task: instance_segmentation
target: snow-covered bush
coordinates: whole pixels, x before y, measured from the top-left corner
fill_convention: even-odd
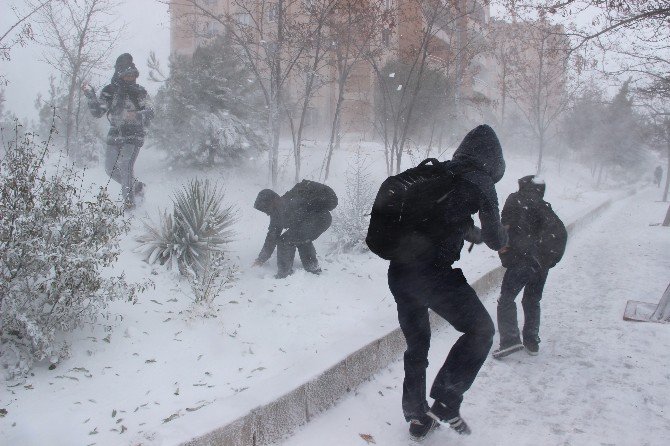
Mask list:
[[[127,284],[123,276],[110,276],[104,271],[116,262],[120,253],[119,240],[129,229],[129,222],[122,218],[123,208],[111,199],[105,187],[95,191],[82,186],[82,174],[72,167],[60,165],[48,170],[46,164],[49,154],[49,142],[38,143],[35,135],[28,133],[20,137],[17,129],[14,139],[4,145],[0,168],[0,363],[9,377],[28,372],[35,361],[48,359],[54,362],[66,354],[68,346],[56,340],[58,333],[72,330],[96,319],[112,300],[123,298],[133,301],[144,286]]]
[[[228,263],[224,253],[216,252],[210,256],[209,261],[205,263],[204,267],[196,274],[189,275],[188,280],[192,292],[194,303],[206,309],[211,309],[211,305],[224,289],[229,288],[235,279],[237,271],[236,267]]]
[[[369,217],[378,187],[372,180],[368,168],[368,159],[362,156],[359,149],[354,163],[349,165],[346,172],[346,197],[335,212],[332,226],[335,238],[332,244],[332,251],[338,253],[356,251],[364,251],[368,249],[365,240],[369,223]]]
[[[159,149],[164,150],[174,164],[201,167],[217,164],[229,164],[236,165],[248,159],[257,157],[260,152],[266,150],[267,145],[263,137],[265,124],[260,91],[254,76],[240,60],[235,48],[227,38],[219,37],[210,43],[196,49],[192,57],[174,56],[170,61],[170,72],[155,97],[155,118],[152,124],[152,134]]]
[[[174,210],[172,214],[162,210],[159,225],[145,221],[146,232],[137,238],[140,250],[144,252],[146,260],[151,263],[167,264],[169,268],[175,268],[185,275],[197,275],[206,270],[214,254],[225,253],[225,247],[232,239],[234,235],[232,227],[236,220],[236,212],[232,206],[224,207],[222,203],[224,196],[223,191],[216,185],[196,179],[177,192],[173,198]]]

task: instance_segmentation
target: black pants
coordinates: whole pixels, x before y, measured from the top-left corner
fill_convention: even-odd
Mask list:
[[[278,276],[284,277],[291,272],[295,256],[296,247],[297,249],[304,269],[308,271],[316,271],[319,267],[315,248],[312,242],[330,227],[332,221],[332,217],[330,213],[326,211],[306,216],[301,220],[300,224],[288,229],[281,235],[277,245],[277,256]]]
[[[504,347],[521,342],[517,319],[517,309],[515,301],[516,296],[524,289],[522,304],[524,315],[523,339],[539,342],[540,310],[540,302],[547,277],[548,270],[526,265],[520,265],[507,269],[502,282],[501,295],[498,301],[497,311],[498,329],[500,336],[500,345]]]
[[[392,262],[389,268],[388,279],[390,289],[396,301],[400,326],[407,343],[407,349],[404,355],[404,376],[402,406],[407,421],[425,414],[429,409],[426,399],[426,372],[431,334],[428,313],[429,308],[446,320],[457,330],[463,334],[452,347],[431,388],[430,396],[446,405],[449,410],[449,419],[458,416],[464,393],[470,388],[490,349],[495,330],[492,320],[473,289],[467,282],[460,269],[442,268],[420,265],[403,265]]]

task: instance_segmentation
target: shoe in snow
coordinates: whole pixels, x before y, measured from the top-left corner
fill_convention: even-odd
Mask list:
[[[539,354],[539,343],[535,341],[527,341],[525,340],[523,344],[525,348],[527,353],[532,356],[535,356]]]
[[[322,269],[319,267],[318,267],[314,269],[306,269],[307,272],[317,275],[320,275],[322,273]]]
[[[427,415],[425,415],[417,419],[413,419],[410,421],[409,432],[412,438],[416,440],[420,440],[426,437],[432,430],[436,429],[439,425],[438,421]]]
[[[283,279],[293,274],[294,272],[292,269],[291,270],[282,272],[278,272],[274,277],[277,279]]]
[[[471,435],[471,430],[465,421],[460,416],[449,420],[447,420],[451,428],[455,430],[459,435]]]
[[[460,416],[457,410],[450,409],[444,404],[436,400],[427,415],[438,421],[448,423],[451,428],[461,435],[471,435],[471,430],[465,421]]]
[[[498,349],[494,350],[491,356],[496,359],[500,359],[521,350],[525,347],[522,343],[519,342],[511,344],[505,346],[501,345]]]

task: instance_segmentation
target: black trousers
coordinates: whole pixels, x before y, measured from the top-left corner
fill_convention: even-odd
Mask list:
[[[448,419],[458,416],[464,393],[470,388],[490,350],[495,330],[491,318],[460,269],[438,268],[432,265],[404,265],[391,262],[388,274],[389,286],[397,304],[399,322],[407,343],[407,349],[404,355],[405,376],[403,385],[402,408],[407,421],[425,414],[429,408],[426,399],[426,372],[431,334],[428,313],[429,308],[446,320],[457,330],[463,334],[452,347],[431,388],[430,396],[446,405],[449,412]]]
[[[524,289],[522,304],[524,315],[523,339],[532,341],[539,342],[540,306],[543,290],[548,274],[548,270],[526,265],[520,265],[507,269],[502,282],[500,297],[498,301],[497,311],[498,329],[500,336],[500,345],[504,347],[521,342],[517,319],[517,309],[515,300],[520,291]]]
[[[332,222],[332,217],[329,212],[325,211],[305,216],[299,225],[288,229],[281,235],[277,245],[277,256],[278,276],[283,277],[291,273],[294,261],[296,249],[297,249],[302,263],[305,270],[310,271],[316,271],[319,267],[315,248],[312,242],[316,239],[329,228]]]

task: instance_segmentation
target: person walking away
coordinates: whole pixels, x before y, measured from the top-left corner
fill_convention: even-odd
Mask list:
[[[265,189],[259,192],[254,204],[254,208],[270,216],[270,223],[264,244],[253,266],[263,265],[272,255],[276,246],[277,250],[277,273],[275,277],[281,279],[293,274],[293,265],[296,248],[299,254],[304,270],[314,274],[319,274],[323,271],[319,266],[313,241],[329,228],[332,222],[332,217],[330,213],[338,204],[338,199],[334,191],[326,185],[314,181],[304,180],[281,197],[271,189]]]
[[[654,183],[658,186],[656,187],[660,187],[661,182],[663,174],[663,169],[660,165],[658,166],[657,166],[654,172]]]
[[[492,354],[494,358],[502,358],[525,348],[530,355],[537,355],[539,351],[540,303],[549,269],[556,265],[562,258],[567,240],[567,233],[562,222],[553,211],[550,204],[543,200],[545,189],[545,183],[532,174],[519,179],[519,191],[511,194],[506,201],[502,211],[502,224],[508,227],[509,245],[500,251],[501,264],[507,268],[502,283],[500,296],[497,307],[497,316],[500,345]],[[524,313],[523,344],[521,340],[517,320],[516,296],[524,289],[522,304]]]
[[[495,184],[503,177],[505,166],[501,146],[493,129],[487,125],[480,125],[468,133],[455,152],[452,161],[446,162],[445,166],[452,178],[448,190],[440,190],[436,201],[427,204],[436,212],[435,216],[409,215],[404,217],[420,221],[408,236],[411,243],[405,243],[402,256],[389,257],[388,284],[396,302],[399,323],[407,343],[407,349],[404,354],[404,376],[402,402],[402,408],[405,418],[409,423],[409,433],[415,439],[423,438],[441,422],[446,422],[460,434],[469,434],[471,430],[461,416],[460,409],[464,394],[471,386],[488,354],[493,342],[494,326],[491,318],[461,270],[452,266],[459,258],[465,240],[475,243],[484,242],[490,249],[497,250],[506,245],[506,233],[500,222]],[[428,309],[445,319],[462,334],[453,346],[434,380],[430,393],[435,402],[430,407],[426,399],[426,372],[431,334]],[[367,242],[374,253],[374,238],[379,238],[383,244],[390,234],[372,232],[376,208],[383,186],[374,206]],[[482,229],[474,226],[472,215],[478,213]],[[407,180],[420,175],[409,173]],[[421,193],[415,200],[420,200],[427,194]],[[406,253],[410,250],[417,250],[411,256]],[[411,207],[414,203],[409,202],[402,205]],[[421,168],[427,160],[418,167],[407,172]]]
[[[134,177],[134,166],[140,149],[144,143],[145,129],[154,115],[146,89],[136,83],[139,73],[130,54],[124,53],[117,58],[115,65],[115,71],[109,84],[103,88],[98,99],[93,88],[87,84],[82,84],[82,89],[88,100],[89,110],[94,117],[99,118],[106,115],[110,123],[110,127],[107,137],[107,145],[105,157],[105,170],[112,179],[121,185],[123,198],[126,208],[131,209],[135,207],[137,197],[143,197],[145,185]]]

